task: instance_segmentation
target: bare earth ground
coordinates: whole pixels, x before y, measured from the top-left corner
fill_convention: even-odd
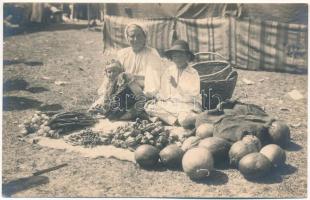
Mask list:
[[[43,147],[18,140],[19,129],[18,125],[33,115],[34,111],[46,106],[68,110],[86,108],[91,104],[95,96],[95,92],[100,83],[104,57],[102,53],[102,36],[101,32],[91,31],[74,26],[67,30],[57,26],[48,31],[44,31],[4,38],[4,52],[3,81],[13,80],[17,78],[25,81],[18,85],[28,84],[28,90],[22,87],[17,88],[5,86],[4,93],[3,130],[2,140],[3,150],[2,176],[4,183],[20,178],[30,176],[36,169],[43,169],[67,162],[68,166],[45,174],[49,179],[49,183],[16,193],[12,197],[266,197],[270,198],[299,197],[307,197],[307,76],[268,72],[258,72],[238,70],[239,78],[235,92],[234,97],[240,97],[241,101],[264,106],[267,112],[274,116],[284,120],[289,124],[297,125],[300,121],[300,126],[291,127],[291,135],[293,142],[287,150],[287,166],[266,179],[259,182],[250,182],[243,178],[239,171],[232,169],[217,170],[208,180],[199,183],[191,181],[183,172],[166,170],[149,171],[143,170],[134,164],[113,159],[99,158],[95,159],[83,158],[77,154]],[[286,93],[294,89],[299,90],[306,98],[294,102]],[[247,85],[242,82],[243,78],[254,81],[254,85]],[[69,82],[62,86],[54,84],[55,80]]]

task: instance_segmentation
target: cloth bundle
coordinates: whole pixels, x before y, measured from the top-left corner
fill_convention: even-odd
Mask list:
[[[198,128],[201,124],[206,123],[210,123],[214,125],[214,129],[213,136],[222,138],[227,140],[231,142],[235,142],[242,139],[243,136],[248,135],[253,135],[257,137],[261,140],[262,144],[267,144],[270,140],[268,132],[268,128],[269,128],[274,119],[267,115],[259,106],[251,104],[245,104],[240,102],[234,101],[228,101],[221,103],[217,109],[213,110],[206,111],[198,115],[196,122],[196,128]],[[222,109],[218,108],[222,107]]]

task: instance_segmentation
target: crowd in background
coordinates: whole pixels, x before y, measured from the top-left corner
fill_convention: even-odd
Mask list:
[[[90,4],[82,3],[46,3],[5,3],[4,6],[4,24],[8,26],[12,26],[16,25],[21,26],[38,23],[47,24],[55,22],[59,22],[69,20],[92,20],[92,23],[96,23],[96,20],[103,20],[103,4],[95,3]]]

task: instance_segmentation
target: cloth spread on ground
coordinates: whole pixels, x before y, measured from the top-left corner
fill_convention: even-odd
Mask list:
[[[46,147],[65,150],[69,152],[75,152],[84,157],[95,158],[101,157],[110,158],[114,158],[119,160],[126,161],[135,162],[134,156],[134,152],[127,149],[117,148],[111,145],[101,145],[90,148],[88,148],[81,146],[74,146],[65,142],[63,138],[57,139],[53,139],[46,137],[38,137],[34,134],[26,136],[26,141],[32,144],[34,139],[37,140],[37,144]],[[104,134],[117,129],[118,127],[123,126],[131,122],[126,121],[111,121],[107,119],[100,119],[92,128],[92,130]],[[171,133],[169,134],[177,136],[180,138],[186,135],[190,135],[192,132],[181,127],[174,127],[164,127]],[[70,133],[75,134],[76,132]]]

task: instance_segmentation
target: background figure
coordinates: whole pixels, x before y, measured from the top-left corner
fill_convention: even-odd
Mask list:
[[[100,4],[98,3],[90,3],[86,6],[88,6],[87,13],[88,11],[88,15],[89,25],[92,26],[96,26],[97,24],[96,20],[101,18],[100,15]]]
[[[50,17],[52,13],[51,12],[49,8],[49,4],[47,3],[33,3],[32,6],[32,11],[30,19],[31,22],[40,23],[41,23],[45,24],[50,22]]]

